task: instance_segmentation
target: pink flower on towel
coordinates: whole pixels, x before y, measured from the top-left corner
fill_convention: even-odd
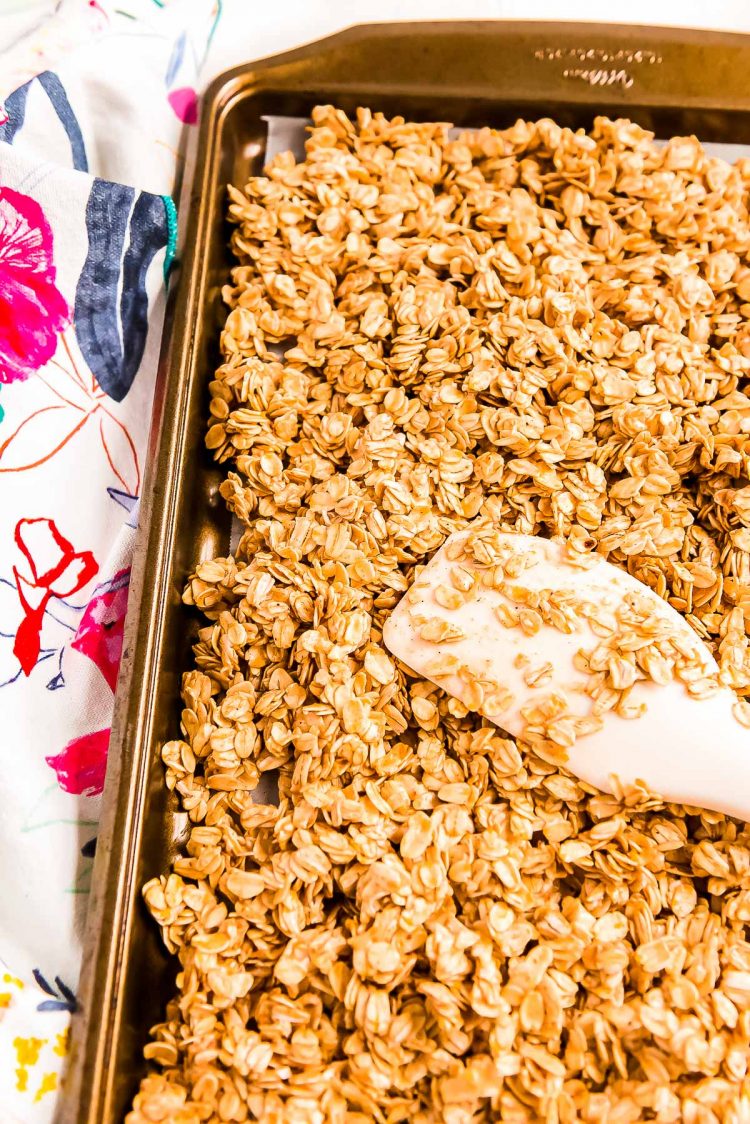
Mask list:
[[[110,729],[106,728],[76,738],[69,742],[57,756],[45,758],[47,764],[51,766],[57,774],[58,784],[66,792],[78,795],[94,796],[102,792],[106,773],[107,754],[110,736]]]
[[[72,647],[93,660],[114,692],[122,651],[124,623],[127,604],[130,569],[121,570],[105,585],[96,589],[80,622]],[[102,792],[105,779],[110,730],[106,728],[72,739],[57,755],[44,758],[56,774],[59,786],[66,792],[78,795],[94,796]]]
[[[69,309],[55,282],[56,275],[52,251],[52,231],[38,203],[30,197],[9,188],[0,187],[0,383],[22,380],[45,365],[56,352],[58,334],[69,320]]]
[[[96,590],[87,607],[78,627],[72,647],[92,660],[99,669],[113,692],[116,686],[118,671],[122,652],[125,616],[127,607],[130,570],[125,569],[118,572],[107,586]]]
[[[198,101],[196,91],[190,87],[182,87],[168,92],[167,99],[178,119],[185,124],[195,124],[198,119]]]

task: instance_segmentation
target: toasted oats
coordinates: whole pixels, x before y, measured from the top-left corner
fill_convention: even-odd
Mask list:
[[[458,591],[442,585],[439,585],[434,592],[435,601],[442,607],[451,610],[458,609],[464,604],[465,600],[464,596]]]
[[[420,638],[426,641],[438,644],[454,642],[462,639],[466,636],[463,631],[458,625],[440,618],[431,618],[421,625],[419,632]]]
[[[456,566],[451,568],[451,581],[456,590],[464,594],[469,594],[474,588],[476,584],[476,574],[469,568],[465,566]]]
[[[524,671],[524,680],[527,685],[531,687],[539,687],[544,685],[549,682],[553,675],[554,669],[551,662],[547,661],[542,664],[528,669]]]
[[[511,606],[503,603],[497,603],[494,608],[494,613],[500,623],[505,627],[512,628],[520,623],[520,618],[518,610]]]
[[[733,706],[733,715],[738,722],[746,728],[750,728],[750,703],[746,700],[738,700]]]
[[[201,562],[183,597],[204,615],[193,668],[183,679],[182,737],[163,747],[166,775],[192,825],[185,850],[171,872],[144,887],[145,901],[180,963],[179,991],[146,1051],[158,1071],[144,1078],[127,1122],[232,1120],[292,1124],[494,1121],[627,1124],[644,1119],[738,1124],[747,1118],[747,1058],[750,1047],[750,895],[747,827],[718,814],[665,805],[638,785],[612,796],[594,792],[565,772],[565,745],[608,708],[626,713],[633,676],[705,688],[705,669],[633,605],[620,617],[591,622],[600,645],[580,657],[591,676],[592,717],[572,718],[562,699],[536,707],[526,744],[517,743],[459,702],[393,664],[381,645],[384,619],[446,537],[481,514],[489,525],[473,543],[453,547],[451,586],[463,596],[480,580],[499,590],[523,579],[494,542],[492,528],[563,540],[571,566],[590,566],[598,554],[627,569],[683,613],[715,654],[724,686],[750,691],[750,487],[747,483],[750,352],[750,164],[725,165],[690,137],[661,146],[630,121],[597,118],[588,134],[544,120],[451,135],[447,125],[315,109],[304,163],[285,154],[229,197],[237,265],[223,293],[229,308],[212,396],[206,444],[228,471],[220,493],[244,529],[235,557]],[[542,597],[502,610],[508,628],[544,622],[567,631],[582,606]],[[279,805],[258,804],[252,794],[264,773],[278,777]],[[488,714],[498,703],[498,688],[477,684]],[[453,675],[456,661],[436,648],[435,666]]]

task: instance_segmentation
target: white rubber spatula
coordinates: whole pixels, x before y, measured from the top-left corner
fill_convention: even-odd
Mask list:
[[[408,667],[536,750],[543,758],[562,765],[595,787],[608,792],[640,782],[662,799],[718,811],[750,821],[750,729],[745,727],[747,705],[719,682],[718,667],[707,647],[681,615],[641,582],[596,555],[577,555],[558,542],[525,535],[502,533],[482,521],[452,536],[421,571],[386,623],[383,635],[385,646]]]

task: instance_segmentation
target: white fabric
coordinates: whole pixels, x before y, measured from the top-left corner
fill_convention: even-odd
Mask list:
[[[166,7],[148,0],[64,0],[43,24],[32,12],[25,40],[17,20],[9,51],[0,57],[0,363],[0,776],[0,1122],[50,1120],[67,1048],[67,1029],[75,1000],[112,706],[165,302],[166,275],[176,235],[173,189],[183,125],[195,121],[195,81],[220,6],[213,0],[175,0]]]

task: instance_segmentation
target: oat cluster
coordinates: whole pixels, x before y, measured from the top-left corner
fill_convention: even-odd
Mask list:
[[[750,365],[749,162],[728,165],[705,154],[696,139],[675,138],[662,147],[631,121],[598,119],[587,134],[545,120],[452,135],[446,126],[317,108],[303,164],[280,155],[261,176],[230,192],[235,254],[221,364],[212,383],[208,445],[229,471],[221,493],[245,530],[235,554],[199,565],[185,596],[206,618],[183,689],[182,737],[163,747],[168,779],[193,823],[189,843],[170,874],[147,884],[145,898],[180,966],[178,993],[145,1051],[156,1067],[142,1083],[127,1122],[262,1121],[266,1124],[670,1122],[741,1124],[750,1112],[750,851],[747,827],[724,816],[661,803],[644,791],[599,794],[393,662],[380,641],[387,615],[446,536],[480,513],[504,530],[559,537],[627,569],[682,612],[716,655],[723,677],[741,696],[750,690],[747,619],[750,608],[750,399],[745,392]],[[252,791],[271,776],[278,778],[279,803],[257,803]]]

